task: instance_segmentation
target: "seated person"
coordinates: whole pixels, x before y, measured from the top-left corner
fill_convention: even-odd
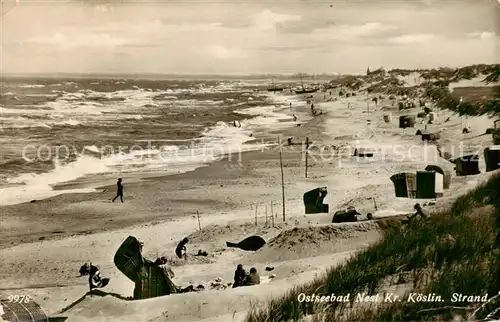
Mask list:
[[[171,279],[175,277],[175,275],[173,271],[167,263],[168,261],[166,257],[160,257],[162,258],[157,258],[153,265],[155,265],[161,268],[165,276],[167,284],[170,290],[170,293],[182,293],[199,291],[204,289],[203,285],[199,285],[196,289],[193,285],[189,285],[188,287],[183,288],[174,284],[171,280]]]
[[[419,203],[418,203],[414,205],[414,209],[417,211],[414,214],[408,217],[408,220],[411,220],[416,217],[419,216],[422,218],[420,219],[429,219],[430,217],[430,215],[425,211],[424,211]]]
[[[260,284],[260,277],[257,272],[256,268],[253,267],[250,269],[250,273],[247,275],[246,276],[243,282],[244,287],[245,286],[249,286],[256,285]]]
[[[164,274],[170,278],[174,278],[175,276],[174,272],[173,271],[167,263],[168,261],[166,257],[160,257],[162,258],[157,258],[153,265],[155,265],[159,267],[163,270]]]
[[[86,263],[80,269],[80,276],[90,275],[89,276],[89,286],[91,290],[95,288],[100,288],[104,287],[108,284],[110,279],[108,278],[102,278],[100,274],[99,268],[96,266]]]
[[[243,282],[246,276],[246,273],[244,269],[243,268],[242,264],[238,264],[236,271],[235,269],[234,279],[233,288],[244,285],[243,284]]]

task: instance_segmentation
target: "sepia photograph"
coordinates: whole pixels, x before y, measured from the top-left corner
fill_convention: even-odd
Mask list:
[[[0,0],[0,322],[270,322],[500,321],[500,0]]]

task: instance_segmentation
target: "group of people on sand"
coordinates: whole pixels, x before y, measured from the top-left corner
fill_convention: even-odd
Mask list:
[[[260,277],[255,267],[252,267],[249,272],[249,274],[248,275],[244,269],[242,264],[238,264],[236,271],[235,269],[233,288],[239,287],[242,286],[249,286],[256,285],[260,284]]]
[[[251,268],[248,274],[245,271],[242,264],[238,264],[236,271],[235,269],[233,288],[241,286],[247,286],[256,285],[260,284],[260,277],[255,267]],[[178,244],[175,251],[177,257],[181,259],[187,259],[186,249],[185,245],[189,242],[189,238],[183,238]]]

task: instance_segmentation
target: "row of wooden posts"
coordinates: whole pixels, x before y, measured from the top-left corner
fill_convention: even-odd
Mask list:
[[[267,226],[269,223],[269,219],[270,217],[271,224],[274,228],[275,224],[275,216],[277,219],[278,213],[274,214],[273,207],[273,203],[271,200],[270,207],[271,213],[269,217],[268,214],[268,208],[266,203],[265,206],[265,221],[266,219],[265,225]],[[258,204],[256,204],[255,207],[255,224],[257,227],[258,223]],[[285,219],[282,220],[285,221]]]
[[[280,162],[282,190],[282,206],[283,206],[282,210],[283,222],[287,221],[286,220],[285,192],[284,181],[284,176],[282,155],[281,140],[279,136],[278,140],[279,148]],[[274,227],[275,223],[275,218],[273,208],[273,202],[270,203],[271,210],[271,214],[272,215],[268,216],[268,211],[267,204],[265,205],[266,225],[270,224],[268,220],[270,216],[272,226]],[[308,154],[309,140],[307,136],[306,140],[305,163],[305,176],[307,179],[308,158]],[[198,225],[199,230],[201,231],[202,227],[201,228],[200,215],[198,209],[196,214]],[[258,205],[255,205],[255,225],[258,225]],[[90,293],[91,298],[92,296],[92,290],[91,283],[89,280]],[[89,271],[90,280],[92,278]],[[90,261],[90,268],[92,264]],[[277,219],[277,212],[276,217]]]
[[[286,220],[286,215],[285,192],[284,176],[283,165],[282,153],[281,142],[281,137],[278,138],[280,161],[281,176],[282,196],[282,218],[284,223]],[[306,137],[305,163],[305,176],[307,179],[308,171],[308,157],[309,139],[310,138]],[[271,209],[271,214],[270,218],[274,227],[274,222],[275,216],[272,214],[274,213],[273,209],[273,205],[272,201],[270,205]],[[198,227],[201,231],[201,225],[199,211],[197,211],[197,215]],[[255,223],[257,226],[257,220],[258,204],[255,207]],[[266,226],[268,223],[268,219],[267,204],[265,205],[266,217]],[[277,219],[277,213],[276,216]]]
[[[273,206],[275,205],[272,200],[270,203],[270,213],[269,215],[268,209],[268,205],[266,204],[264,205],[265,209],[265,221],[266,227],[270,222],[274,228],[275,224],[275,218],[277,219],[279,214],[274,212],[274,208]],[[258,214],[259,204],[252,204],[250,207],[251,211],[254,210],[255,221],[255,225],[258,225]],[[196,216],[199,230],[201,230],[202,229],[201,224],[199,211],[197,211]],[[285,221],[285,217],[283,217],[283,221]]]

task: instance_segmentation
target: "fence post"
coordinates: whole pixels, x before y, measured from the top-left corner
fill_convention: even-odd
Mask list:
[[[268,211],[267,204],[265,204],[265,217],[266,221],[265,224],[267,228],[268,225]]]
[[[307,136],[306,139],[306,143],[305,160],[305,178],[307,178],[308,172],[308,154],[309,140]]]

